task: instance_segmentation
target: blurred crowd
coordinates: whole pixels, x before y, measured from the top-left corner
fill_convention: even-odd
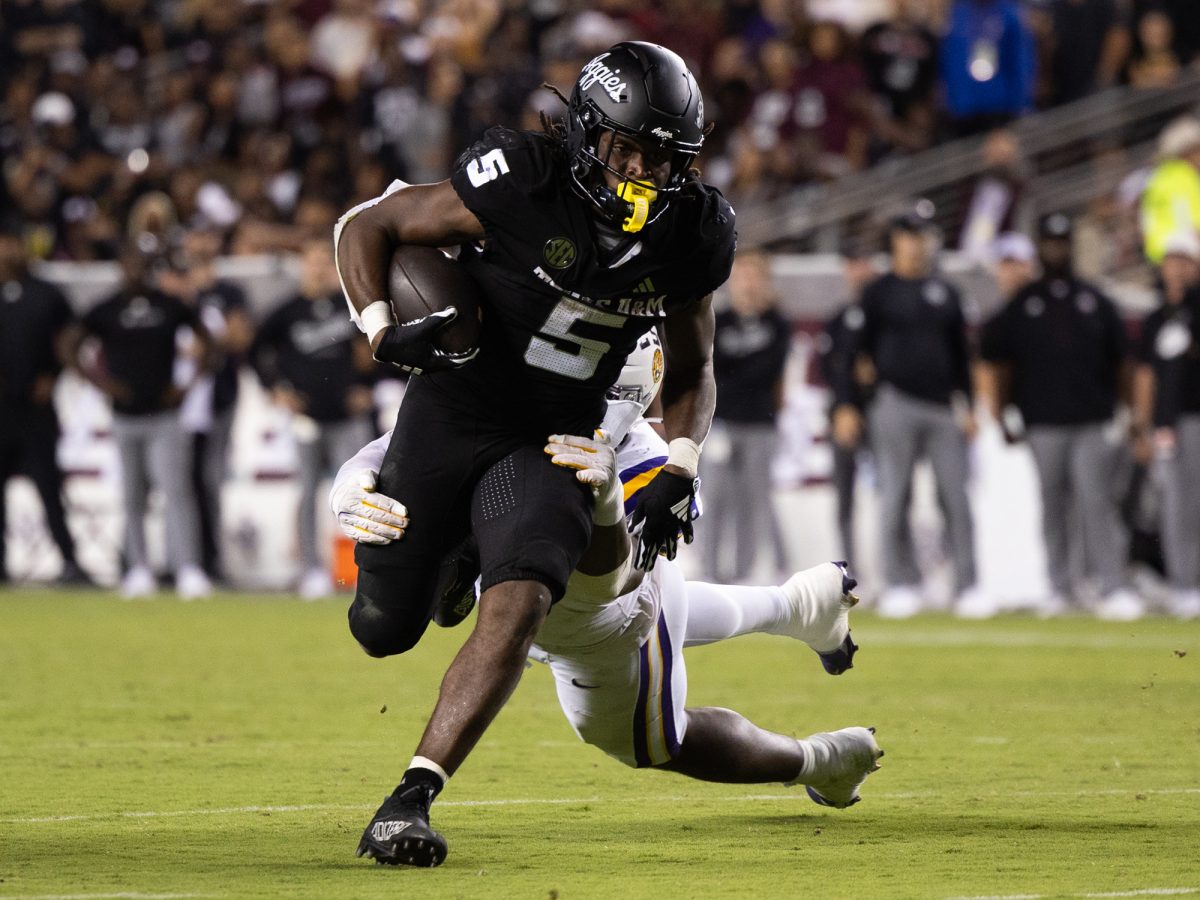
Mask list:
[[[1066,102],[1117,82],[1149,87],[1170,84],[1200,51],[1200,23],[1191,0],[607,0],[601,2],[480,0],[8,0],[0,6],[0,210],[17,220],[34,259],[115,259],[122,236],[143,226],[141,200],[151,194],[158,227],[205,225],[220,232],[224,253],[297,251],[308,233],[328,227],[337,211],[379,192],[394,177],[416,182],[445,178],[456,154],[492,123],[537,127],[540,112],[559,113],[561,102],[543,83],[568,90],[581,64],[617,40],[634,37],[665,43],[682,54],[700,77],[713,130],[702,161],[708,177],[739,203],[769,196],[791,185],[834,177],[951,136],[994,128],[1029,110]]]

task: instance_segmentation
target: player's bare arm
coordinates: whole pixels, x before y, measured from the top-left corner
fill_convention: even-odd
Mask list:
[[[660,329],[666,360],[667,374],[662,386],[663,422],[669,443],[668,462],[644,491],[631,521],[639,538],[637,566],[649,572],[660,553],[672,560],[676,554],[679,537],[689,544],[693,536],[691,517],[701,443],[708,433],[715,408],[716,390],[712,359],[715,319],[712,307],[712,297],[708,294],[691,311],[666,318]]]
[[[347,297],[362,319],[377,357],[388,331],[396,327],[388,299],[387,273],[393,250],[401,244],[441,247],[484,238],[484,227],[463,203],[449,181],[402,187],[371,204],[366,204],[346,215],[335,238],[338,268]],[[406,336],[409,342],[428,340],[442,323],[435,320],[425,329]]]
[[[683,314],[669,317],[664,321],[661,332],[666,360],[666,374],[662,388],[663,422],[668,440],[682,438],[701,444],[710,429],[716,402],[716,389],[712,358],[715,323],[711,294],[702,299],[695,309]],[[669,464],[668,469],[679,474],[687,474],[678,465]]]

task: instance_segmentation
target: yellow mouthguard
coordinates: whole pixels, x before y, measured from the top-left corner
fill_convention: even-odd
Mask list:
[[[624,231],[632,233],[640,231],[647,222],[650,206],[657,196],[657,191],[634,182],[624,181],[618,186],[617,193],[618,197],[632,204],[633,208],[632,214],[622,222],[622,227]]]

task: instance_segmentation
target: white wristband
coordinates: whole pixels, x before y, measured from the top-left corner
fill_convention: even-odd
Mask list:
[[[386,328],[396,324],[397,322],[390,303],[380,300],[370,304],[360,312],[360,319],[371,343],[373,345],[377,334]]]
[[[672,465],[683,469],[689,476],[694,477],[697,473],[700,454],[700,446],[689,438],[675,438],[668,443],[669,453],[666,465]]]

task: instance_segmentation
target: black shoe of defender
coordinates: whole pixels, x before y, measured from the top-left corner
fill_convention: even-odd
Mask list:
[[[460,624],[472,611],[476,602],[475,583],[480,574],[480,563],[477,545],[473,536],[470,536],[443,558],[434,590],[435,602],[433,620],[438,626],[448,628]]]
[[[356,851],[356,856],[374,859],[377,864],[434,867],[440,865],[446,858],[448,846],[443,836],[431,828],[428,821],[429,793],[419,785],[403,789],[399,788],[385,800],[365,830]]]
[[[826,672],[832,675],[839,675],[853,667],[853,658],[859,647],[852,639],[852,635],[848,632],[841,646],[834,650],[826,653],[817,653]]]

